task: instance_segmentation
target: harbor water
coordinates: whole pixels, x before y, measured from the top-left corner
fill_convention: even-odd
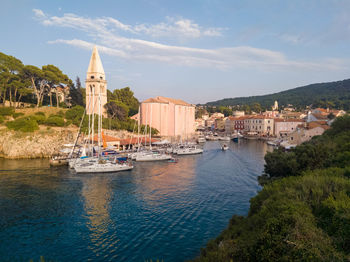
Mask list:
[[[256,179],[263,171],[264,155],[269,148],[264,142],[243,140],[238,143],[229,142],[229,150],[222,152],[220,143],[216,141],[205,143],[203,154],[178,157],[178,163],[159,162],[135,163],[133,171],[107,174],[76,174],[65,167],[49,168],[49,160],[10,160],[0,159],[0,261],[39,261],[41,255],[48,261],[148,261],[146,260],[182,261],[193,258],[199,254],[200,248],[226,228],[233,214],[246,215],[249,209],[249,200],[261,189]]]

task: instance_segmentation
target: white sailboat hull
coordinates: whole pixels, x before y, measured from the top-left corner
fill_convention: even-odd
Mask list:
[[[125,164],[107,163],[109,162],[101,164],[100,163],[90,164],[86,164],[76,165],[74,168],[77,173],[98,173],[115,172],[124,171],[133,169],[133,166],[131,165]]]
[[[163,154],[147,154],[143,155],[140,155],[136,157],[136,161],[139,162],[157,161],[169,160],[173,157],[171,155]]]
[[[187,155],[198,154],[203,153],[203,149],[197,148],[193,149],[191,148],[187,148],[185,149],[178,149],[177,152],[178,155]]]

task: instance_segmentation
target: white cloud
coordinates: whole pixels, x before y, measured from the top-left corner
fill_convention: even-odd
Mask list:
[[[35,17],[41,19],[46,18],[46,16],[42,10],[38,9],[32,9],[32,10],[34,13]]]
[[[124,24],[113,18],[100,18],[94,19],[82,17],[72,14],[66,14],[61,17],[43,15],[39,13],[43,24],[49,26],[54,26],[67,27],[86,32],[91,39],[97,39],[97,44],[101,52],[109,55],[131,60],[147,60],[179,65],[185,66],[208,67],[213,67],[222,69],[233,68],[258,68],[264,70],[276,69],[288,70],[292,69],[311,70],[335,70],[344,69],[344,63],[341,61],[330,60],[326,62],[310,62],[289,60],[283,53],[266,49],[256,48],[246,46],[212,49],[195,48],[189,47],[162,44],[157,42],[120,36],[116,29],[136,34],[143,34],[158,36],[166,36],[176,32],[185,36],[198,37],[202,34],[215,34],[215,30],[211,31],[208,29],[204,30],[198,25],[189,20],[184,19],[178,20],[174,20],[168,19],[168,23],[153,25],[139,25],[135,27]],[[50,44],[66,44],[89,50],[93,47],[94,41],[86,41],[78,39],[58,39],[53,41],[49,41]],[[172,27],[168,25],[172,23]]]
[[[177,37],[194,38],[198,38],[204,36],[221,36],[224,29],[220,28],[209,28],[205,29],[195,23],[191,20],[182,18],[176,19],[167,16],[167,22],[163,22],[158,24],[153,25],[141,24],[134,27],[134,31],[155,37]]]
[[[120,30],[126,32],[132,33],[137,35],[142,34],[148,35],[154,37],[160,37],[189,38],[197,38],[206,36],[211,37],[221,36],[224,29],[220,28],[204,28],[190,20],[182,18],[176,19],[167,16],[167,21],[157,24],[152,25],[146,24],[139,24],[134,26],[125,24],[114,18],[109,17],[95,18],[94,19],[90,18],[82,17],[69,13],[65,14],[61,17],[53,16],[49,17],[45,15],[43,11],[38,9],[32,9],[37,19],[41,20],[44,25],[53,25],[73,28],[88,31],[90,28],[102,30],[101,29],[114,31],[115,30]]]

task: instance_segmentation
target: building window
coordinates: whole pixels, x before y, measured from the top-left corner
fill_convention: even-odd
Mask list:
[[[293,137],[291,137],[291,140],[293,140]]]
[[[91,79],[94,79],[94,76],[91,76]]]

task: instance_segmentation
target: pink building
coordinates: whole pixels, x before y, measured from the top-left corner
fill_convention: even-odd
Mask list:
[[[158,96],[159,97],[151,98],[146,100],[141,103],[140,118],[141,124],[146,125],[150,125],[155,128],[159,131],[161,136],[174,137],[181,136],[183,139],[191,135],[195,132],[195,106],[187,103],[181,100],[169,98]]]

